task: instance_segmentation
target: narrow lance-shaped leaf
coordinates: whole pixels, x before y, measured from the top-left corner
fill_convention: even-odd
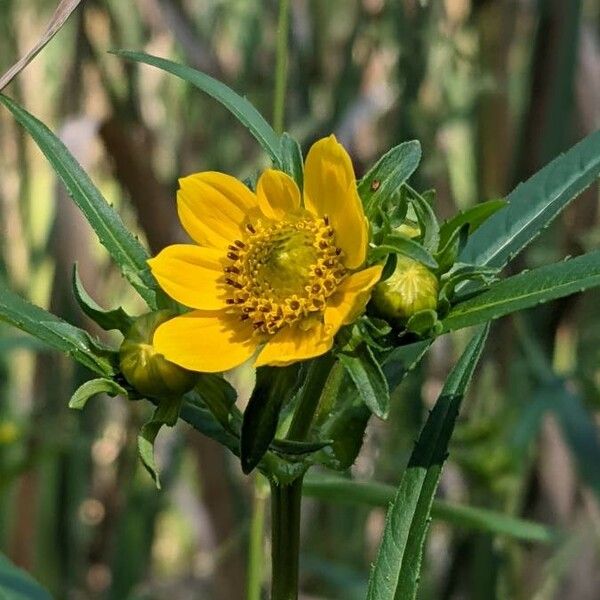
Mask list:
[[[380,418],[386,419],[388,415],[390,398],[388,384],[384,374],[371,349],[363,343],[353,350],[338,353],[338,358],[350,376],[361,398],[371,411]]]
[[[380,199],[385,199],[397,191],[404,182],[414,173],[421,159],[421,147],[419,142],[415,140],[403,143],[393,148],[383,155],[361,180],[358,185],[358,191],[368,214]]]
[[[190,67],[173,62],[169,60],[139,52],[121,50],[113,52],[118,56],[149,65],[170,73],[193,85],[216,100],[233,114],[251,133],[270,156],[277,167],[281,167],[281,161],[280,138],[254,106],[245,98],[240,96],[223,83],[209,76]]]
[[[504,535],[530,542],[553,543],[559,538],[558,532],[541,524],[517,518],[491,510],[437,500],[433,500],[431,514],[432,518],[465,528],[492,534]],[[322,499],[328,502],[386,507],[393,501],[396,491],[393,486],[372,482],[360,482],[338,476],[308,474],[304,481],[303,494],[310,497]]]
[[[268,449],[275,436],[281,408],[284,402],[291,397],[296,388],[298,376],[298,370],[296,366],[282,368],[278,367],[263,367],[257,370],[256,384],[243,416],[243,420],[241,430],[240,453],[242,469],[246,474],[251,472],[258,464]]]
[[[96,303],[86,291],[81,281],[76,263],[73,268],[72,285],[74,295],[80,307],[85,314],[102,328],[106,330],[118,329],[125,334],[134,321],[122,308],[110,310],[105,310]]]
[[[88,333],[72,325],[39,307],[28,302],[10,290],[5,282],[0,278],[0,320],[5,321],[35,337],[56,350],[67,353],[80,363],[92,371],[100,375],[109,377],[115,373],[115,369],[110,359],[111,349],[103,346],[91,339]]]
[[[489,218],[501,209],[506,206],[507,201],[503,199],[498,199],[480,203],[465,210],[457,214],[442,224],[440,228],[440,248],[445,245],[456,230],[467,224],[469,225],[469,234],[471,235]]]
[[[156,284],[145,261],[149,258],[148,253],[125,226],[119,216],[105,200],[85,172],[62,142],[40,121],[12,100],[0,94],[0,102],[9,109],[17,121],[27,130],[41,150],[96,233],[100,241],[106,248],[127,278],[151,308],[156,308],[155,288]]]
[[[417,591],[421,560],[432,504],[442,467],[447,455],[447,449],[461,402],[482,352],[489,329],[487,325],[475,335],[447,379],[441,394],[418,439],[392,505],[388,511],[383,538],[370,579],[367,600],[413,600]]]
[[[574,198],[586,189],[600,174],[600,131],[596,131],[574,146],[566,153],[560,156],[519,186],[507,197],[508,205],[488,219],[469,239],[460,256],[460,261],[466,263],[502,267],[539,235],[566,206]]]
[[[444,331],[448,331],[483,323],[502,316],[600,285],[600,251],[596,251],[559,263],[548,265],[531,270],[492,284],[487,290],[476,296],[454,306],[443,322]]]

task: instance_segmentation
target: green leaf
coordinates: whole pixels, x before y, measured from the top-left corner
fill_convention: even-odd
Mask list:
[[[187,423],[197,431],[216,441],[229,449],[234,455],[239,456],[240,446],[239,438],[228,429],[224,427],[208,408],[202,396],[196,391],[192,391],[185,395],[183,404],[180,413],[180,418]]]
[[[301,441],[285,439],[274,439],[271,444],[271,449],[277,453],[292,456],[299,456],[316,452],[332,444],[332,440],[313,441]]]
[[[541,303],[556,299],[600,285],[600,251],[595,251],[566,261],[537,268],[492,284],[487,290],[476,296],[454,306],[442,323],[445,331],[455,330],[499,318],[510,313],[532,307]]]
[[[73,266],[72,285],[74,295],[80,307],[84,313],[104,330],[118,329],[125,334],[132,324],[134,320],[121,308],[110,310],[106,310],[99,306],[87,292],[84,287],[79,276],[77,263]]]
[[[78,388],[72,396],[68,404],[69,408],[80,410],[84,408],[88,400],[92,397],[101,393],[105,393],[112,397],[120,394],[125,397],[128,395],[126,390],[113,380],[104,378],[98,378],[86,382]]]
[[[438,320],[438,316],[436,310],[427,309],[418,312],[411,316],[406,325],[406,329],[420,336],[424,336],[435,329],[435,333],[438,333],[436,329],[441,327]]]
[[[0,94],[0,103],[10,110],[17,121],[27,130],[48,160],[65,187],[96,233],[100,242],[105,246],[126,277],[151,308],[156,308],[155,283],[146,263],[149,256],[144,248],[127,229],[118,215],[109,205],[66,147],[43,123],[6,96]]]
[[[458,256],[467,239],[468,233],[468,225],[465,224],[454,231],[448,240],[444,244],[440,238],[440,249],[436,255],[437,262],[439,263],[439,273],[445,273],[451,269],[456,262]]]
[[[154,445],[157,435],[164,424],[171,427],[175,425],[180,414],[183,401],[181,397],[168,400],[162,399],[155,410],[151,419],[143,425],[138,436],[138,454],[144,466],[154,481],[157,489],[161,488],[159,473],[156,463],[154,453]]]
[[[375,415],[382,419],[386,419],[389,412],[389,402],[390,398],[388,384],[384,374],[371,349],[365,344],[361,344],[350,352],[340,352],[337,356],[352,380],[362,400]]]
[[[303,187],[304,174],[303,167],[303,158],[301,149],[297,141],[286,132],[284,132],[281,138],[281,164],[282,170],[293,178],[302,193]]]
[[[431,254],[425,248],[415,241],[400,234],[388,234],[383,239],[382,244],[370,250],[369,254],[369,258],[373,260],[378,260],[386,256],[391,253],[397,253],[406,256],[423,264],[432,269],[438,269],[438,264]]]
[[[488,219],[469,239],[460,256],[461,262],[502,267],[539,235],[566,206],[574,198],[586,189],[600,175],[600,131],[596,131],[577,144],[566,153],[561,155],[524,183],[520,184],[507,198],[508,205]]]
[[[241,414],[235,405],[237,397],[236,391],[222,376],[209,373],[201,373],[195,389],[202,399],[206,406],[224,429],[238,436],[240,431],[242,418]]]
[[[203,73],[184,65],[178,64],[169,60],[139,52],[119,50],[112,53],[123,58],[153,66],[176,76],[193,85],[216,100],[234,115],[250,132],[269,155],[277,167],[282,167],[280,138],[256,108],[245,98],[236,93],[223,83]]]
[[[52,596],[44,589],[25,571],[12,564],[6,556],[0,553],[0,598],[3,600],[52,600]]]
[[[385,356],[382,361],[382,368],[388,383],[389,389],[394,390],[403,380],[411,370],[413,370],[423,357],[433,342],[431,339],[422,341],[397,347]]]
[[[403,143],[393,148],[383,155],[361,180],[358,184],[358,191],[365,207],[365,211],[370,215],[373,208],[396,192],[405,181],[414,173],[421,159],[421,146],[417,140]]]
[[[489,330],[488,326],[479,331],[472,339],[448,378],[436,403],[418,439],[392,504],[388,511],[383,538],[370,579],[367,600],[412,600],[417,592],[422,553],[429,522],[431,508],[443,464],[447,456],[447,449],[462,400],[481,354]]]
[[[54,349],[68,354],[77,361],[92,371],[102,376],[109,377],[115,374],[115,368],[110,359],[112,351],[98,342],[92,340],[88,333],[66,322],[52,314],[28,302],[10,290],[4,281],[0,278],[0,319],[35,337]]]
[[[478,204],[464,211],[457,214],[442,224],[440,228],[440,248],[445,246],[455,231],[467,224],[469,225],[468,231],[471,236],[484,222],[494,214],[507,205],[507,201],[503,199],[492,200]]]
[[[422,234],[422,239],[421,243],[424,248],[433,254],[437,253],[440,243],[439,229],[439,224],[431,206],[426,197],[420,194],[409,186],[406,186],[410,195],[409,200],[416,214],[417,218]]]
[[[495,511],[447,502],[434,499],[430,515],[435,519],[464,528],[491,534],[504,535],[528,542],[553,543],[559,538],[559,533],[551,528],[534,522],[512,517]],[[396,491],[393,486],[371,482],[357,482],[344,477],[315,474],[308,474],[304,481],[303,495],[331,502],[386,507],[393,501]]]
[[[240,453],[242,469],[245,474],[250,473],[258,464],[268,449],[276,434],[280,412],[284,402],[290,398],[295,391],[298,378],[298,369],[295,365],[290,367],[264,367],[257,369],[257,377],[255,387],[243,416],[240,444]]]

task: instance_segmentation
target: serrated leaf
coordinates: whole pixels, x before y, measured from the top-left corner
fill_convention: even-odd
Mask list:
[[[256,467],[268,449],[275,436],[278,424],[280,412],[284,402],[292,396],[296,389],[298,377],[298,367],[294,365],[290,367],[262,367],[257,370],[256,384],[243,416],[240,443],[240,454],[242,469],[244,473],[248,474]]]
[[[125,276],[151,308],[156,308],[155,282],[145,261],[149,258],[148,253],[125,226],[119,216],[108,204],[85,172],[62,142],[40,121],[12,100],[0,93],[0,103],[10,110],[17,121],[26,129],[50,163],[54,170],[65,186],[68,192],[96,233],[100,242],[106,248]]]
[[[368,215],[380,201],[387,198],[396,192],[405,181],[414,173],[421,159],[421,147],[419,142],[415,140],[402,143],[388,151],[376,163],[360,181],[358,185],[358,191],[365,207],[365,211]]]
[[[69,408],[80,410],[84,408],[88,400],[92,397],[101,393],[105,393],[113,397],[120,394],[127,398],[127,391],[121,386],[113,380],[105,378],[98,378],[86,382],[78,388],[72,396],[68,404]]]
[[[123,50],[113,51],[114,54],[123,58],[153,66],[176,76],[193,85],[216,100],[236,117],[250,132],[269,155],[277,167],[281,168],[280,138],[256,108],[245,98],[239,95],[223,83],[205,74],[190,67],[173,62],[169,60],[139,52]]]
[[[438,269],[438,264],[431,254],[425,248],[415,241],[409,238],[399,234],[387,234],[380,245],[370,250],[369,257],[372,260],[378,260],[386,256],[391,253],[401,254],[421,263],[432,269]]]
[[[566,153],[558,157],[524,183],[520,184],[507,198],[508,205],[488,219],[469,239],[460,256],[461,262],[502,267],[539,235],[566,206],[573,199],[587,188],[600,174],[600,131],[596,131],[577,144]]]
[[[445,245],[457,229],[459,229],[465,225],[469,225],[468,230],[469,235],[473,234],[486,220],[501,209],[506,206],[507,201],[503,199],[492,200],[478,204],[459,213],[442,224],[440,228],[440,248]]]
[[[381,368],[371,349],[365,344],[361,344],[350,352],[339,352],[338,359],[348,373],[364,403],[375,415],[382,419],[386,419],[389,412],[389,390],[387,381]]]
[[[113,350],[93,340],[88,333],[72,325],[39,307],[28,302],[10,290],[4,281],[0,278],[0,319],[35,337],[54,349],[68,354],[77,361],[92,371],[102,376],[110,377],[115,374],[116,370],[110,358]]]
[[[297,141],[286,132],[284,132],[281,138],[281,166],[283,171],[292,177],[297,184],[302,193],[303,188],[304,173],[303,158],[301,149]]]
[[[569,260],[537,268],[492,284],[487,290],[470,299],[455,305],[443,321],[444,331],[449,331],[493,320],[508,314],[600,285],[600,251],[596,251]]]
[[[0,553],[0,598],[3,600],[52,600],[52,596],[40,584],[35,581],[31,575],[10,562],[4,554]]]
[[[447,379],[440,395],[418,439],[392,504],[388,511],[384,533],[376,561],[370,577],[367,600],[413,600],[417,593],[422,553],[430,518],[430,512],[442,467],[447,455],[448,445],[463,397],[470,382],[488,334],[489,326],[485,326],[474,336]]]
[[[77,263],[73,266],[72,284],[73,292],[77,302],[84,313],[95,322],[104,330],[119,329],[124,335],[134,321],[122,308],[110,310],[106,310],[99,306],[87,292],[84,287],[79,276]]]

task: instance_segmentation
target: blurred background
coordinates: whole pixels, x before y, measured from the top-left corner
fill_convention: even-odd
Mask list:
[[[359,175],[389,147],[413,138],[421,140],[424,158],[412,185],[437,189],[437,213],[444,218],[475,203],[500,197],[600,124],[600,3],[596,0],[292,0],[286,127],[307,148],[314,140],[333,131],[350,151]],[[42,582],[57,598],[72,600],[244,599],[246,560],[253,487],[228,451],[183,425],[161,435],[158,450],[164,489],[158,493],[136,457],[135,437],[150,408],[120,399],[97,398],[81,413],[66,408],[71,393],[87,376],[74,363],[0,323],[0,550]],[[596,290],[497,323],[456,432],[439,490],[446,499],[541,521],[566,531],[558,545],[526,544],[433,521],[425,556],[421,600],[596,600],[600,599],[600,447],[597,427],[600,410],[600,292]],[[177,177],[209,168],[247,178],[267,164],[256,143],[223,108],[182,82],[152,68],[126,63],[106,52],[113,48],[139,49],[186,63],[220,79],[250,99],[269,120],[272,113],[277,3],[271,0],[86,0],[56,37],[6,91],[58,133],[126,221],[154,251],[185,237],[174,214]],[[100,304],[142,310],[33,144],[5,110],[0,111],[0,272],[21,295],[100,335],[73,302],[70,290],[71,266],[78,261],[83,282]],[[305,599],[362,599],[383,526],[385,510],[306,499],[303,524],[302,587]],[[461,333],[439,339],[426,359],[395,393],[391,417],[387,423],[372,419],[353,477],[397,484],[420,427],[467,336]],[[517,271],[599,246],[599,187],[593,186],[517,260]],[[57,4],[52,0],[0,0],[0,73],[35,44]],[[249,392],[250,373],[236,374],[242,400]]]

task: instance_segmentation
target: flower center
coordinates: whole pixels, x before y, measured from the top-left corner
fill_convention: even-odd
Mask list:
[[[327,298],[332,295],[346,274],[342,261],[342,251],[335,246],[334,233],[327,217],[300,216],[275,223],[259,221],[245,226],[247,234],[243,240],[235,240],[229,247],[228,258],[230,262],[224,269],[226,283],[231,289],[230,297],[226,301],[235,311],[239,312],[241,320],[251,320],[256,333],[274,334],[284,325],[293,323],[314,317],[324,310]]]

